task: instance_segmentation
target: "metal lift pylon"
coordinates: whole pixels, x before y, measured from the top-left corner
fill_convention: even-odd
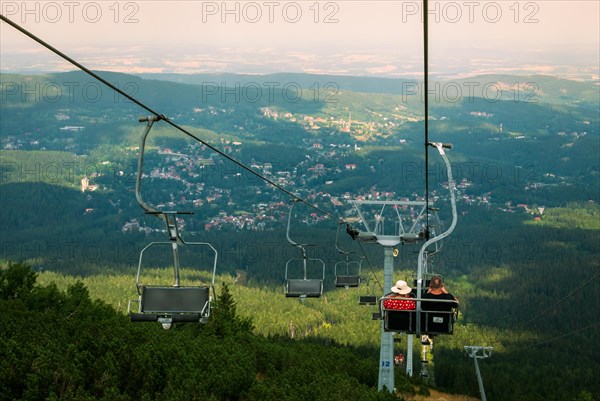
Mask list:
[[[464,346],[465,351],[469,357],[473,358],[477,377],[479,387],[482,401],[486,401],[486,397],[482,379],[478,363],[478,359],[482,359],[490,357],[493,351],[493,347],[473,346]]]
[[[366,231],[361,231],[352,227],[347,230],[353,239],[370,243],[377,243],[383,247],[384,256],[384,297],[394,284],[394,248],[400,243],[414,243],[425,238],[420,221],[425,214],[426,201],[376,201],[354,200],[352,203]],[[381,325],[380,353],[378,386],[379,390],[387,389],[388,392],[393,392],[395,387],[394,378],[394,333],[385,331],[384,323],[382,320]],[[388,206],[394,209],[397,220],[390,233],[385,231],[384,222],[384,211]],[[411,219],[412,223],[409,227],[405,227],[400,210],[408,210],[418,206],[420,210],[416,217]],[[381,208],[375,215],[375,225],[370,224],[361,207],[366,205]],[[412,356],[409,352],[407,363],[407,373],[412,375]],[[408,335],[408,344],[410,350],[412,346],[412,335]]]

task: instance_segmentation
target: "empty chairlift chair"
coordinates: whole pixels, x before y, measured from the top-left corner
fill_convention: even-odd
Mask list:
[[[377,296],[373,295],[360,295],[359,298],[359,305],[376,305],[377,303]]]
[[[372,286],[368,285],[370,281],[368,276],[366,277],[361,277],[361,287],[365,289],[364,291],[359,290],[359,294],[358,301],[359,305],[378,305],[378,296],[372,294],[374,293]],[[363,256],[359,261],[359,269],[362,273],[362,262],[367,258]]]
[[[160,322],[166,330],[175,322],[206,322],[210,315],[211,307],[211,301],[214,295],[214,287],[217,259],[217,251],[211,244],[202,242],[187,242],[182,239],[179,233],[177,221],[177,214],[194,214],[189,212],[161,211],[150,206],[143,200],[141,192],[143,164],[146,140],[154,122],[159,121],[162,117],[151,116],[139,120],[147,123],[141,138],[139,152],[137,178],[135,191],[136,199],[145,212],[156,216],[166,223],[169,241],[152,242],[142,249],[140,253],[136,278],[136,286],[139,298],[128,301],[128,313],[132,322]],[[182,285],[180,278],[180,247],[199,247],[201,246],[210,248],[213,254],[211,284],[203,285]],[[142,269],[146,252],[152,249],[160,249],[161,247],[172,254],[173,262],[173,283],[169,285],[162,285],[150,284],[142,282]],[[137,308],[133,307],[137,303]]]
[[[291,222],[292,211],[296,201],[291,201],[293,202],[288,215],[288,222],[286,236],[291,245],[297,248],[301,251],[301,257],[291,259],[286,262],[285,273],[285,286],[284,288],[286,297],[296,297],[302,300],[308,297],[313,298],[320,297],[323,292],[323,284],[325,276],[325,263],[320,259],[308,258],[306,250],[307,244],[299,244],[292,240],[289,235]],[[296,274],[296,270],[292,266],[297,264],[300,262],[302,270],[302,275]],[[309,275],[309,267],[311,273]],[[318,275],[313,273],[318,272]]]
[[[348,267],[347,265],[345,274],[339,274],[338,265],[345,262],[337,262],[335,266],[335,272],[336,276],[335,281],[335,287],[344,287],[346,288],[357,287],[360,285],[360,274],[353,275],[349,274]]]
[[[308,244],[293,244],[301,250],[302,258],[292,258],[286,262],[285,275],[285,293],[286,297],[311,298],[316,298],[321,296],[323,292],[323,285],[325,273],[325,263],[320,259],[308,258],[305,248]],[[291,272],[291,266],[300,264],[302,269],[302,275],[296,274]],[[315,275],[309,278],[309,266],[312,273],[319,272],[318,276]],[[298,269],[294,269],[295,273]]]
[[[214,247],[208,243],[196,242],[185,242],[178,236],[175,217],[177,213],[164,212],[169,226],[169,233],[174,235],[171,241],[153,242],[147,245],[140,253],[136,278],[136,286],[138,293],[138,299],[129,301],[128,312],[132,322],[161,322],[165,328],[169,328],[172,323],[181,322],[196,322],[205,323],[210,315],[212,298],[214,297],[214,283],[216,271],[217,253]],[[210,285],[182,285],[180,278],[179,253],[181,247],[199,247],[204,246],[210,248],[213,254],[212,273]],[[172,284],[168,285],[145,284],[142,280],[142,271],[145,253],[152,248],[157,249],[165,249],[166,252],[171,251],[173,255],[173,271],[174,279]],[[133,307],[137,303],[137,308]]]
[[[341,250],[338,243],[339,237],[340,227],[342,227],[343,222],[339,222],[337,231],[335,247],[340,254],[344,255],[344,260],[336,263],[334,267],[335,275],[335,286],[348,288],[360,286],[361,276],[361,269],[359,261],[349,261],[349,254],[352,252]]]

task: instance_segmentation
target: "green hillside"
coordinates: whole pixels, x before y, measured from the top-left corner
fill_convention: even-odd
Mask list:
[[[433,359],[435,386],[446,391],[477,395],[471,361],[462,354],[463,345],[473,344],[494,347],[494,356],[481,365],[489,400],[517,399],[529,400],[533,392],[547,400],[558,400],[588,393],[595,397],[600,394],[593,373],[598,367],[593,355],[598,352],[595,336],[598,326],[579,331],[598,319],[594,309],[580,307],[599,303],[597,243],[600,238],[599,207],[572,208],[546,210],[541,221],[526,220],[524,225],[505,225],[501,233],[486,235],[484,241],[479,240],[488,229],[484,227],[468,235],[464,226],[471,227],[469,217],[456,234],[457,238],[446,244],[446,253],[436,263],[439,270],[445,272],[448,287],[461,300],[461,314],[453,336],[436,338]],[[254,333],[264,336],[279,336],[328,341],[368,350],[373,356],[377,355],[380,322],[370,319],[376,308],[357,304],[357,295],[382,292],[375,280],[382,282],[381,270],[377,269],[375,277],[366,272],[371,284],[361,289],[329,289],[321,299],[310,299],[303,303],[284,297],[281,285],[247,285],[230,275],[218,276],[218,290],[226,283],[237,303],[239,316],[253,320]],[[61,290],[81,280],[89,289],[91,298],[103,299],[124,314],[128,299],[136,298],[134,271],[125,274],[103,274],[77,278],[52,272],[41,273],[38,280],[42,284],[56,283]],[[415,272],[401,255],[395,275],[410,281]],[[147,271],[146,277],[156,283],[168,283],[171,279],[168,269]],[[205,273],[187,271],[184,279],[208,282],[209,276]],[[405,336],[397,351],[404,351]],[[550,381],[560,380],[561,386],[550,385]],[[373,261],[380,266],[380,257]],[[415,356],[421,350],[415,347]],[[548,362],[540,365],[539,360]]]
[[[393,394],[373,390],[376,373],[376,361],[363,351],[320,341],[294,341],[281,337],[267,338],[250,333],[250,322],[237,316],[235,302],[225,288],[221,291],[219,308],[215,310],[209,324],[204,327],[189,325],[165,332],[156,325],[131,325],[127,318],[102,302],[91,299],[82,283],[71,284],[66,291],[60,291],[52,284],[45,286],[36,285],[35,274],[27,271],[27,266],[16,264],[0,270],[0,345],[0,398],[8,400],[182,400],[332,400],[396,400]],[[416,392],[408,380],[400,378],[399,386],[403,391]]]
[[[390,399],[375,392],[380,321],[371,320],[376,308],[357,305],[358,294],[382,294],[382,248],[366,244],[361,247],[343,233],[340,243],[356,257],[367,256],[361,273],[369,283],[356,291],[334,288],[334,264],[343,259],[335,247],[337,217],[353,215],[348,199],[414,199],[424,196],[425,166],[421,93],[412,81],[311,75],[145,77],[105,72],[98,73],[201,138],[215,149],[197,143],[161,121],[154,125],[145,157],[142,191],[146,200],[160,209],[194,211],[182,217],[180,227],[185,240],[209,242],[219,251],[217,291],[227,287],[236,302],[240,327],[180,327],[165,333],[154,325],[132,325],[125,318],[128,300],[136,296],[134,277],[140,249],[149,242],[166,240],[162,223],[152,215],[145,215],[134,198],[138,143],[143,127],[136,119],[147,113],[79,72],[40,75],[0,74],[0,258],[4,275],[11,260],[30,264],[41,287],[27,286],[18,296],[3,275],[0,342],[0,399],[194,399],[191,389],[202,388],[200,399],[236,400],[283,399]],[[451,393],[478,395],[472,363],[461,350],[469,344],[494,346],[495,354],[481,365],[489,401],[600,400],[600,391],[594,372],[598,371],[598,315],[594,307],[600,300],[598,281],[600,230],[600,126],[598,88],[594,83],[569,81],[553,77],[493,75],[441,82],[431,98],[430,140],[453,143],[449,154],[456,183],[459,225],[430,264],[461,302],[461,315],[453,336],[436,338],[429,385]],[[326,262],[325,296],[302,303],[282,296],[286,261],[299,255],[288,243],[285,230],[290,197],[221,155],[220,151],[333,215],[329,216],[300,203],[293,211],[292,237],[299,242],[315,244],[308,253]],[[429,192],[443,222],[450,221],[446,169],[434,149],[429,155]],[[418,246],[405,245],[395,260],[395,277],[413,280]],[[191,268],[210,266],[207,254],[184,253],[185,278],[207,282],[206,272]],[[169,282],[170,253],[152,256],[146,279]],[[198,364],[213,366],[218,358],[231,376],[220,380],[218,368],[178,378],[177,371],[196,372]],[[25,346],[37,321],[47,332],[32,349]],[[453,98],[452,89],[486,88],[486,92]],[[123,352],[126,358],[100,351],[112,347]],[[63,354],[54,339],[71,345]],[[280,83],[270,94],[267,82]],[[137,366],[156,366],[156,370],[142,371]],[[397,383],[408,383],[399,371]],[[95,344],[92,333],[103,333]],[[87,360],[100,360],[97,369]],[[336,358],[345,366],[338,372]]]

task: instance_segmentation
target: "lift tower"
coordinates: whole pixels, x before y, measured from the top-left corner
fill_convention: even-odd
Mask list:
[[[394,248],[399,244],[414,243],[425,238],[424,226],[421,221],[426,212],[426,201],[381,201],[353,200],[352,203],[365,230],[361,231],[349,225],[347,230],[353,239],[368,243],[377,243],[383,247],[384,253],[384,295],[386,294],[394,284],[393,271]],[[378,389],[382,391],[385,387],[390,392],[394,390],[394,351],[393,332],[386,332],[382,320]],[[409,352],[407,362],[407,373],[412,375],[412,354]],[[408,335],[408,348],[412,348],[412,335]],[[386,221],[393,219],[392,224],[385,225]],[[371,211],[376,208],[375,212]]]
[[[465,351],[469,357],[473,358],[477,377],[481,396],[482,401],[486,401],[486,397],[482,379],[478,363],[478,359],[482,359],[490,357],[493,351],[493,347],[473,346],[464,346]]]

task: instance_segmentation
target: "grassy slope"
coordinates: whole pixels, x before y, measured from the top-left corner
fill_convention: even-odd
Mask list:
[[[507,261],[496,266],[483,267],[460,277],[447,277],[448,286],[460,297],[463,315],[456,326],[454,336],[441,336],[435,339],[434,363],[449,374],[460,375],[456,378],[461,384],[455,390],[472,394],[476,387],[472,366],[461,351],[466,343],[494,347],[494,358],[482,368],[484,376],[492,374],[494,369],[525,361],[519,358],[524,345],[543,342],[549,338],[565,332],[532,325],[521,327],[510,323],[516,321],[509,316],[520,306],[534,313],[545,308],[534,305],[536,300],[546,298],[533,296],[526,305],[519,306],[519,295],[511,302],[521,284],[520,273],[524,266],[528,269],[538,265],[514,265]],[[379,343],[380,322],[371,320],[371,313],[376,311],[375,307],[359,306],[356,301],[359,292],[355,290],[336,289],[328,292],[320,299],[309,299],[303,304],[294,299],[285,298],[281,288],[263,287],[248,287],[242,284],[244,280],[230,276],[221,276],[216,279],[217,287],[227,282],[237,303],[239,315],[253,318],[256,333],[264,335],[290,335],[292,326],[296,338],[308,337],[330,339],[338,343],[371,348],[375,354]],[[89,289],[92,298],[100,298],[115,306],[121,313],[126,313],[127,300],[136,297],[134,270],[130,274],[86,277],[81,279]],[[600,230],[597,207],[588,206],[575,209],[545,209],[543,220],[531,223],[539,226],[540,233],[547,233],[548,229],[563,231],[565,226],[586,228],[594,238]],[[580,357],[586,357],[573,349],[578,345],[566,339],[558,343],[550,343],[548,348],[532,347],[526,352],[533,358],[543,358],[548,363],[554,363],[564,357],[563,347],[569,348]],[[39,277],[40,285],[55,281],[60,288],[65,288],[78,278],[46,272]],[[170,283],[170,271],[146,270],[145,279],[150,283]],[[497,396],[504,393],[506,382],[490,380],[488,389]],[[444,394],[427,399],[409,398],[416,401],[465,400]],[[518,372],[520,386],[530,370],[537,367],[525,363]],[[565,380],[572,382],[571,376],[579,374],[576,368],[568,363],[565,367]],[[207,274],[194,274],[184,275],[186,280],[209,282]],[[592,334],[589,330],[581,333],[581,342],[594,341],[587,337]],[[409,276],[412,272],[396,272],[397,276]],[[594,302],[596,291],[590,291],[590,302]],[[597,255],[597,248],[590,248],[589,252]],[[585,366],[594,366],[593,360],[588,360]],[[572,301],[578,303],[581,292]],[[576,279],[575,285],[581,284],[581,279]],[[596,388],[588,384],[590,392]],[[569,314],[562,319],[573,319]],[[581,327],[576,321],[572,327]],[[416,346],[414,355],[420,355]],[[494,317],[489,315],[494,308]],[[400,349],[405,347],[404,339]],[[381,278],[382,274],[379,270],[377,274]],[[374,292],[380,295],[381,289]]]

